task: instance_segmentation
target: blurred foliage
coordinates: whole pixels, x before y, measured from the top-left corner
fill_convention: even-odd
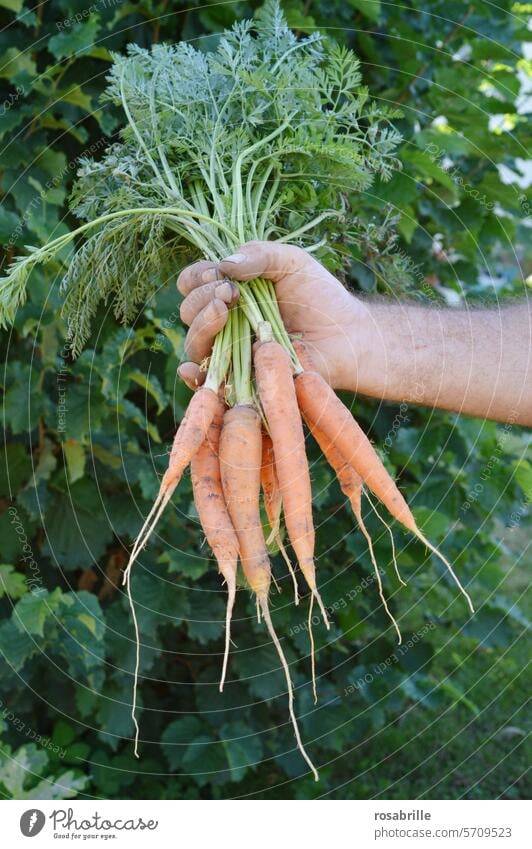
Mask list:
[[[367,552],[328,468],[309,445],[315,491],[320,585],[335,622],[330,633],[315,625],[320,702],[312,705],[305,605],[294,609],[282,560],[274,559],[283,594],[272,598],[275,622],[291,664],[304,739],[322,774],[319,787],[304,773],[288,720],[282,674],[245,588],[239,591],[229,678],[224,694],[218,694],[225,597],[216,570],[203,545],[186,478],[137,569],[132,584],[143,642],[140,685],[142,746],[140,767],[132,755],[130,715],[134,650],[132,623],[120,581],[130,544],[151,504],[172,436],[189,397],[175,377],[183,342],[176,292],[168,285],[128,329],[119,327],[103,307],[89,349],[72,362],[59,313],[59,263],[33,273],[28,303],[18,312],[14,331],[1,335],[4,443],[0,471],[0,794],[10,797],[222,798],[246,795],[308,798],[351,784],[351,797],[375,792],[356,772],[381,759],[378,734],[402,717],[401,732],[407,736],[411,714],[460,711],[478,722],[485,704],[474,700],[475,656],[483,657],[489,681],[492,658],[508,654],[527,623],[510,580],[523,561],[532,484],[532,466],[525,456],[526,436],[517,428],[409,407],[356,400],[357,415],[386,458],[428,534],[440,542],[473,596],[478,610],[473,619],[439,564],[416,542],[393,528],[407,589],[400,588],[390,565],[390,540],[371,512],[367,517],[395,615],[400,619],[406,648],[398,652],[374,588]],[[396,297],[413,272],[420,298],[470,302],[524,295],[530,270],[524,250],[531,198],[519,175],[530,141],[526,98],[531,72],[521,46],[531,38],[520,4],[437,0],[424,6],[353,0],[290,2],[284,4],[291,25],[306,33],[318,26],[356,50],[371,94],[390,106],[401,105],[402,171],[360,195],[360,238],[351,263],[349,284],[366,292],[386,291],[391,267]],[[28,8],[19,0],[0,1],[6,24],[0,35],[1,237],[7,262],[19,251],[65,232],[70,221],[65,204],[80,157],[101,152],[119,125],[120,115],[99,101],[112,51],[121,51],[132,41],[147,47],[156,41],[190,39],[213,45],[221,29],[256,9],[256,3],[96,2],[58,0]],[[391,236],[383,221],[395,224],[400,237]],[[456,662],[442,667],[442,654]]]

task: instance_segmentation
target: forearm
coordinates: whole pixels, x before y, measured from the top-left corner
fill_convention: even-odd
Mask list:
[[[526,303],[491,309],[462,310],[429,308],[408,303],[399,304],[383,302],[359,301],[357,309],[363,311],[357,317],[348,341],[352,356],[346,355],[344,367],[337,380],[338,388],[344,388],[381,399],[403,401],[459,412],[463,414],[532,425],[532,312]],[[356,351],[356,366],[352,363]]]

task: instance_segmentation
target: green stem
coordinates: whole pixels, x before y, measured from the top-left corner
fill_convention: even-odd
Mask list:
[[[241,241],[245,242],[244,218],[242,206],[242,165],[245,159],[262,147],[272,141],[289,127],[292,116],[286,120],[270,134],[264,137],[240,153],[235,162],[233,168],[232,190],[233,194],[233,202],[231,218],[231,226],[237,231]]]
[[[240,335],[239,337],[242,375],[242,387],[243,395],[246,399],[245,403],[253,405],[253,393],[251,376],[252,364],[252,353],[251,330],[249,322],[246,316],[242,310],[238,308],[238,318]]]
[[[229,228],[209,217],[195,211],[174,207],[136,207],[105,214],[92,220],[70,232],[59,237],[45,245],[37,251],[29,255],[25,258],[33,263],[40,262],[37,255],[55,253],[77,236],[106,222],[123,217],[150,214],[164,215],[173,218],[182,216],[207,223],[217,228],[229,238],[231,246],[237,244],[237,238]]]
[[[292,361],[295,371],[299,372],[303,370],[296,353],[290,338],[287,332],[279,309],[274,287],[271,281],[261,278],[257,278],[252,281],[253,288],[259,297],[257,305],[265,320],[270,323],[275,340],[288,352]]]
[[[329,210],[317,216],[308,223],[293,231],[275,240],[278,242],[291,242],[298,238],[299,236],[318,225],[322,221],[328,218],[335,217],[341,217],[342,213],[333,210]]]
[[[216,337],[214,343],[209,366],[204,386],[217,393],[225,380],[231,359],[231,321],[228,320],[224,328]]]
[[[244,312],[254,332],[257,333],[259,324],[264,320],[263,316],[250,288],[248,284],[240,285],[240,296],[239,305]]]
[[[124,84],[124,73],[122,72],[120,79],[120,92],[123,109],[129,123],[136,137],[140,147],[143,151],[162,188],[163,188],[167,195],[171,195],[171,189],[163,178],[141,135],[130,111],[128,103],[125,95]]]

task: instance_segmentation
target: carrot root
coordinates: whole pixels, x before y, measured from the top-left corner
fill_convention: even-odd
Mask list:
[[[402,578],[399,569],[397,560],[395,543],[392,530],[390,526],[382,516],[374,504],[367,491],[365,494],[371,507],[381,522],[387,529],[390,537],[392,550],[392,558],[396,576],[400,584],[405,587],[407,586],[406,582]]]
[[[315,781],[319,780],[318,772],[308,755],[303,745],[300,734],[296,716],[294,710],[294,703],[293,684],[291,680],[288,664],[272,622],[271,618],[266,594],[262,593],[257,599],[260,603],[263,618],[270,636],[278,654],[285,676],[288,690],[289,708],[289,713],[296,739],[298,748],[313,774]]]
[[[230,650],[231,636],[231,623],[233,610],[236,594],[236,579],[231,575],[231,583],[226,579],[228,595],[226,605],[225,638],[225,645],[221,676],[219,686],[219,692],[223,692],[226,676]]]
[[[317,704],[318,699],[316,683],[315,660],[315,646],[312,628],[312,614],[314,598],[314,595],[311,595],[309,607],[308,620],[308,627],[310,643],[311,666],[312,688],[313,688],[314,704]]]
[[[315,587],[312,591],[312,595],[316,600],[318,604],[326,629],[330,631],[330,622],[328,618],[327,613],[320,594]]]
[[[372,540],[361,515],[358,515],[357,520],[360,528],[366,540],[368,547],[378,586],[379,595],[384,608],[396,631],[398,639],[398,644],[402,644],[402,636],[398,624],[389,608],[384,594],[382,582],[377,562],[375,557]]]
[[[150,512],[149,516],[139,534],[135,543],[123,576],[123,585],[126,585],[128,579],[132,568],[141,550],[147,542],[154,530],[178,483],[171,485],[162,496],[160,494]],[[146,531],[143,537],[141,535],[149,520],[150,516],[156,511],[153,520]]]
[[[453,569],[452,566],[445,556],[424,536],[420,530],[416,527],[415,534],[424,544],[432,552],[443,562],[454,581],[466,600],[470,609],[471,613],[475,612],[473,604],[470,596],[461,583]]]
[[[140,634],[135,607],[131,592],[131,574],[129,570],[125,583],[135,632],[135,661],[133,691],[131,716],[134,726],[134,754],[137,759],[140,757],[138,751],[140,729],[136,715],[137,703],[137,697],[140,662]]]
[[[279,534],[276,535],[275,541],[284,560],[287,566],[290,575],[292,579],[294,590],[294,602],[297,607],[299,604],[299,595],[298,590],[297,579],[290,559],[287,553],[283,543]]]

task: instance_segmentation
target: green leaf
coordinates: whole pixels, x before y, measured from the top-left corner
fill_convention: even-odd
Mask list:
[[[7,749],[0,750],[0,781],[11,794],[11,798],[18,799],[26,798],[24,787],[26,783],[32,776],[40,774],[48,762],[47,754],[32,743],[19,749],[14,753],[14,757],[10,757],[11,752]]]
[[[0,6],[15,12],[20,12],[23,6],[24,0],[0,0]]]
[[[451,698],[453,702],[462,704],[470,710],[475,716],[479,716],[480,711],[477,705],[468,697],[464,694],[461,688],[447,678],[440,683],[439,688]]]
[[[70,483],[74,483],[79,480],[84,476],[85,468],[85,449],[81,442],[71,439],[67,439],[63,444],[63,449],[65,456],[68,470],[68,474]]]
[[[26,632],[21,632],[11,619],[1,622],[0,625],[0,654],[7,665],[12,668],[17,672],[21,670],[29,659],[38,652],[38,646],[33,638]]]
[[[410,166],[410,170],[416,175],[419,174],[423,177],[428,177],[432,178],[441,185],[448,189],[455,197],[459,193],[456,185],[452,178],[430,155],[414,148],[408,148],[402,150],[401,157],[405,163]]]
[[[50,409],[49,402],[46,396],[38,390],[38,382],[39,376],[36,369],[30,370],[27,365],[16,364],[22,366],[16,369],[13,382],[5,396],[5,419],[12,432],[16,435],[30,431],[37,426],[40,417],[44,415]]]
[[[32,464],[31,458],[23,444],[17,443],[12,443],[3,447],[0,462],[0,495],[9,496],[17,491],[28,479],[31,473]]]
[[[117,402],[116,408],[118,413],[128,420],[132,421],[146,431],[154,442],[160,443],[161,439],[156,426],[152,424],[136,405],[127,399],[122,399]]]
[[[23,574],[16,572],[12,565],[4,564],[0,564],[0,598],[6,595],[13,599],[19,599],[28,592],[25,576]]]
[[[97,35],[99,30],[100,22],[98,15],[92,15],[83,22],[75,23],[66,29],[51,37],[48,42],[48,50],[58,59],[81,54],[91,49],[97,40]]]
[[[3,242],[9,242],[17,231],[17,228],[21,225],[20,217],[15,213],[9,210],[4,206],[0,206],[0,237]]]
[[[22,797],[27,799],[46,800],[55,799],[62,800],[77,797],[79,793],[85,789],[89,783],[89,777],[70,770],[56,776],[48,777],[40,782]]]
[[[449,517],[443,513],[431,509],[427,507],[413,507],[413,512],[418,526],[424,534],[433,544],[437,546],[437,541],[446,537],[449,530]]]
[[[225,748],[222,742],[215,740],[208,734],[199,737],[186,749],[181,766],[184,772],[188,773],[191,779],[200,786],[210,783],[215,783],[224,781],[228,765]]]
[[[15,607],[13,614],[13,621],[20,632],[43,637],[44,635],[44,626],[48,617],[53,617],[63,599],[63,594],[59,587],[51,593],[43,589],[33,591],[23,596]]]
[[[263,757],[263,748],[260,735],[256,734],[251,728],[242,721],[237,721],[223,725],[220,731],[220,736],[223,742],[231,773],[231,779],[236,782],[241,781],[251,768],[255,768]]]
[[[514,627],[504,608],[485,601],[482,605],[461,629],[464,634],[474,638],[485,647],[497,647],[506,645],[512,640],[514,633]]]
[[[168,397],[164,391],[156,375],[148,375],[140,371],[133,371],[129,373],[129,379],[139,385],[149,393],[157,403],[157,414],[159,415],[165,408],[168,404]]]
[[[381,4],[380,0],[348,0],[349,5],[355,9],[361,12],[364,16],[373,21],[377,21],[379,19],[381,12]]]
[[[515,476],[518,483],[528,500],[532,502],[532,464],[527,460],[522,459],[516,462],[515,467]]]
[[[33,76],[36,74],[36,65],[29,52],[21,52],[17,47],[10,47],[0,55],[0,78],[6,78],[12,81],[22,74]]]
[[[101,501],[97,488],[93,482],[84,478],[71,485],[67,493],[60,493],[54,500],[45,517],[46,542],[44,546],[44,551],[67,570],[90,566],[102,556],[113,537],[113,530],[101,508]]]
[[[197,716],[185,716],[170,723],[164,731],[161,738],[162,748],[170,768],[174,770],[179,768],[182,764],[188,745],[201,736],[204,732],[205,726]]]

